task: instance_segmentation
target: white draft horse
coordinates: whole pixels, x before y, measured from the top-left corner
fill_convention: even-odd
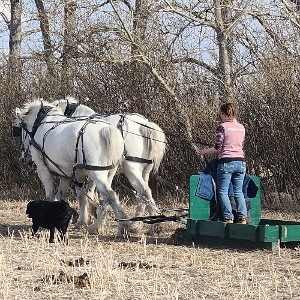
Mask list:
[[[111,181],[117,170],[119,163],[121,162],[124,150],[124,141],[119,130],[115,127],[102,120],[93,120],[89,118],[84,118],[73,120],[65,116],[63,110],[59,107],[45,101],[36,100],[25,104],[23,109],[16,108],[16,117],[15,125],[19,126],[29,136],[30,142],[30,150],[33,160],[36,165],[38,175],[44,185],[47,201],[53,201],[57,200],[54,192],[54,173],[64,178],[72,178],[77,182],[83,182],[86,177],[89,177],[95,184],[105,203],[110,204],[114,212],[116,219],[127,218],[120,204],[117,196],[111,187]],[[102,220],[103,214],[99,213],[93,225],[89,226],[89,232],[93,232],[97,231]],[[117,235],[122,236],[128,225],[126,222],[119,222],[118,231]]]
[[[165,154],[166,140],[164,132],[157,124],[150,122],[144,117],[138,114],[115,114],[107,116],[96,115],[95,111],[85,105],[79,104],[77,100],[71,97],[66,98],[55,102],[64,112],[72,118],[91,116],[95,119],[102,119],[108,122],[113,126],[119,129],[122,134],[125,144],[125,158],[122,162],[121,166],[121,170],[126,176],[137,193],[137,206],[135,216],[141,216],[144,212],[146,208],[150,215],[158,215],[159,211],[152,196],[152,192],[148,184],[150,172],[156,173]],[[131,230],[140,231],[140,222],[134,222],[131,227]],[[157,224],[156,224],[151,226],[149,233],[152,234],[159,229]],[[86,225],[87,219],[79,217],[81,224],[77,221],[76,225]],[[79,204],[85,206],[81,211],[87,211],[87,201]],[[103,202],[103,209],[102,214],[106,215],[106,207],[107,203]],[[63,195],[66,191],[61,190]],[[101,219],[105,218],[102,215]]]

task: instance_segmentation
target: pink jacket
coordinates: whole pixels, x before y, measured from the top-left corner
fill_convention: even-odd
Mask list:
[[[219,151],[218,159],[229,158],[244,158],[244,153],[243,148],[245,137],[245,129],[243,125],[237,122],[236,118],[232,120],[228,119],[227,121],[223,123],[217,128],[216,133],[216,138],[215,149]]]

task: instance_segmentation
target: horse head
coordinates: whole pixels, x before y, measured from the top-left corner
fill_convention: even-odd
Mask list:
[[[46,104],[41,100],[36,100],[30,103],[26,103],[22,109],[18,108],[17,107],[15,111],[16,115],[16,119],[13,125],[13,137],[20,137],[20,145],[21,155],[20,160],[24,163],[30,166],[34,165],[31,154],[30,149],[30,142],[34,135],[36,129],[37,129],[38,125],[45,116],[49,110],[48,106],[49,107],[53,107],[53,105],[47,102]]]
[[[54,104],[63,111],[64,111],[64,115],[68,117],[76,117],[81,116],[79,117],[86,116],[90,116],[95,114],[95,111],[88,107],[88,106],[80,104],[78,100],[70,96],[68,96],[64,99],[56,100],[56,101],[52,103]]]

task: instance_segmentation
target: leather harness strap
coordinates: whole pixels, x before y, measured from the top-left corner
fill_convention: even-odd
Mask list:
[[[45,164],[47,166],[46,159],[52,163],[62,174],[70,179],[70,184],[74,186],[74,184],[80,187],[84,184],[83,183],[79,183],[76,179],[75,173],[76,169],[81,169],[97,171],[105,170],[109,170],[113,168],[113,165],[103,166],[97,166],[87,165],[85,155],[83,144],[83,136],[86,126],[91,122],[95,123],[95,121],[88,119],[79,131],[76,144],[74,165],[73,170],[71,177],[70,177],[62,170],[60,166],[56,163],[45,153],[44,148],[46,138],[50,131],[51,131],[58,126],[65,122],[59,121],[55,122],[55,124],[44,134],[43,141],[43,145],[42,147],[35,141],[34,136],[36,132],[42,121],[50,111],[53,107],[46,106],[42,106],[38,113],[31,132],[28,131],[26,124],[21,123],[21,127],[29,134],[30,138],[30,144],[39,151],[42,155]],[[79,140],[81,140],[82,149],[83,163],[78,165],[77,161]]]
[[[125,160],[141,163],[152,164],[153,160],[142,158],[127,155],[126,149],[125,148],[124,154]],[[70,117],[72,116],[79,104],[77,103],[72,103],[70,104],[67,100],[67,105],[65,110],[64,113],[65,116]],[[78,169],[99,170],[96,168],[103,168],[103,170],[111,169],[110,168],[110,166],[104,167],[95,167],[86,165],[85,162],[82,164],[76,164],[76,168]],[[117,124],[117,127],[120,131],[123,138],[124,138],[124,134],[123,127],[125,122],[125,118],[126,116],[123,112],[121,115],[120,113],[120,118]],[[76,147],[76,158],[74,159],[77,159],[79,137],[78,136]],[[144,124],[137,122],[136,123],[138,124],[152,129],[152,128]]]
[[[126,160],[134,162],[143,163],[152,164],[153,162],[153,160],[141,158],[133,156],[131,156],[127,155],[127,152],[125,148],[124,153],[125,160]],[[120,114],[120,119],[118,123],[117,122],[117,127],[120,131],[122,135],[123,139],[124,137],[124,133],[123,128],[125,121],[126,114]],[[142,125],[141,123],[140,125]]]
[[[76,144],[75,155],[73,170],[73,175],[76,169],[82,169],[98,171],[103,170],[109,170],[113,168],[113,165],[103,166],[97,166],[87,165],[86,162],[85,154],[83,144],[83,136],[86,128],[88,124],[93,123],[95,123],[95,121],[88,119],[90,120],[87,120],[80,130],[78,134],[77,140]],[[79,148],[78,150],[79,145],[79,141],[81,141],[82,159],[83,163],[82,164],[78,164],[77,160],[78,158],[78,154]]]
[[[146,159],[137,157],[131,156],[126,155],[125,158],[125,159],[129,161],[143,163],[152,164],[153,162],[153,160]]]

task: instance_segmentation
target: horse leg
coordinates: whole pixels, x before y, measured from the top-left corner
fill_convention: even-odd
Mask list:
[[[54,178],[52,174],[49,171],[47,167],[41,159],[38,163],[37,159],[35,159],[35,160],[37,167],[37,171],[38,175],[44,186],[46,197],[45,201],[55,201],[57,200],[55,196],[54,187]]]
[[[96,187],[95,183],[92,181],[90,181],[87,186],[87,193],[88,197],[86,197],[88,201],[88,210],[90,215],[96,219],[97,217],[98,210],[99,206],[97,204],[99,201],[98,193]]]
[[[58,201],[62,200],[67,201],[66,198],[67,192],[70,186],[69,179],[69,178],[61,176],[60,179],[58,190],[56,194],[56,198]]]
[[[67,202],[67,192],[70,187],[70,183],[69,178],[65,177],[66,176],[61,176],[60,179],[58,190],[56,194],[56,199],[59,201],[63,200]],[[73,208],[72,209],[72,223],[75,224],[78,218],[78,214],[77,211]]]
[[[137,192],[137,206],[135,216],[141,216],[144,212],[146,207],[148,212],[151,216],[159,214],[159,210],[156,205],[152,196],[152,192],[148,185],[149,176],[152,166],[147,166],[142,173],[139,165],[135,168],[129,165],[129,163],[127,163],[128,168],[122,168],[129,181],[133,187]],[[150,226],[149,234],[153,235],[155,232],[159,232],[160,228],[159,224],[154,224]],[[143,225],[136,222],[131,222],[131,231],[139,231]],[[123,166],[127,166],[124,163]]]
[[[76,188],[76,192],[79,202],[79,210],[80,210],[78,219],[74,226],[78,229],[87,226],[89,223],[89,211],[95,211],[96,209],[96,204],[93,205],[91,200],[94,194],[95,186],[95,185],[91,180],[84,188],[85,192],[83,192],[81,188]]]
[[[157,207],[153,198],[151,189],[149,187],[149,180],[150,172],[152,171],[153,167],[153,165],[149,165],[145,167],[143,171],[143,178],[145,183],[147,187],[148,192],[146,192],[145,197],[147,197],[147,204],[148,202],[147,208],[149,215],[155,215],[160,213],[159,209]],[[162,225],[158,223],[151,225],[149,230],[148,233],[150,235],[159,234],[162,230]]]
[[[141,199],[137,199],[137,204],[135,213],[135,217],[137,217],[142,216],[145,210],[146,206],[146,204],[142,201],[139,200]],[[135,233],[139,233],[141,230],[143,225],[142,222],[135,221],[131,221],[130,226],[130,232]],[[138,196],[139,198],[139,195]]]
[[[93,182],[93,190],[95,191],[94,194],[95,203],[89,203],[90,209],[89,207],[90,215],[91,213],[96,220],[98,215],[99,217],[100,222],[97,229],[98,230],[101,225],[105,222],[105,220],[107,213],[107,208],[108,204],[103,198],[100,192],[96,189],[96,186]],[[115,170],[110,170],[108,173],[108,177],[107,179],[110,186],[111,186],[113,178],[115,174]],[[96,202],[100,203],[100,205],[97,205]],[[98,191],[100,195],[100,200],[99,198]]]
[[[103,220],[104,213],[100,213],[107,208],[106,207],[108,203],[112,208],[114,212],[116,219],[119,219],[126,218],[126,214],[121,206],[117,196],[110,186],[108,180],[101,180],[101,178],[95,174],[96,175],[93,179],[96,185],[99,192],[103,198],[102,200],[102,204],[104,208],[99,210],[98,213],[97,218],[94,223],[94,224],[89,227],[88,230],[91,233],[98,233],[98,230]],[[127,231],[128,226],[128,222],[119,222],[117,236],[124,236],[124,231]]]

